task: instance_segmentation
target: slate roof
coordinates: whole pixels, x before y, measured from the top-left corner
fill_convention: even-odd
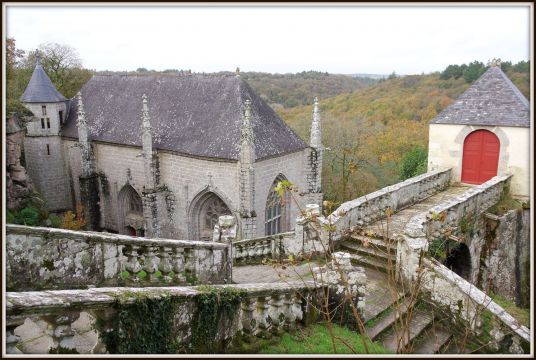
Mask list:
[[[507,126],[522,127],[530,127],[529,106],[529,102],[498,66],[492,66],[469,88],[449,106],[445,109],[430,122],[432,124],[445,124]]]
[[[234,75],[226,75],[175,74],[171,75],[145,75],[141,76],[119,75],[93,76],[81,89],[83,103],[91,139],[105,142],[129,145],[141,146],[141,131],[142,94],[147,95],[150,120],[153,131],[153,143],[156,148],[205,157],[238,160],[240,151],[239,145],[244,101],[249,98],[252,102],[251,109],[257,159],[288,153],[307,148],[307,144],[283,122],[270,106],[261,99],[244,80]],[[64,137],[78,138],[76,122],[77,114],[77,99],[70,101],[68,116],[62,133]]]
[[[38,102],[49,103],[66,101],[65,97],[59,93],[43,69],[40,63],[37,63],[32,74],[32,76],[20,100],[27,103]]]

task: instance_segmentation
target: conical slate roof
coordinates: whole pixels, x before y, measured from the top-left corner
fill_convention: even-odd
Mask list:
[[[529,102],[498,66],[491,66],[480,78],[449,106],[429,123],[434,124],[486,125],[492,126],[503,126],[530,127]]]
[[[20,100],[27,103],[38,102],[49,103],[66,101],[66,98],[59,93],[43,69],[40,63],[38,62],[34,70],[31,78]]]
[[[206,75],[194,74],[186,75],[174,74],[172,75],[153,75],[133,76],[117,75],[95,76],[86,83],[81,90],[85,113],[90,132],[90,139],[111,143],[141,146],[141,131],[142,95],[146,93],[153,138],[155,148],[204,157],[238,160],[240,152],[240,133],[246,99],[251,100],[251,118],[254,134],[257,160],[300,150],[309,146],[287,126],[266,102],[262,100],[244,80],[234,75]],[[77,102],[74,98],[70,103],[70,110],[62,133],[64,137],[78,138],[76,123],[77,113]]]

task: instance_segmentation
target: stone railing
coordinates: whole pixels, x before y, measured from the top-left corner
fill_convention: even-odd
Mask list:
[[[340,239],[342,232],[354,226],[365,226],[386,216],[386,210],[397,211],[414,204],[445,189],[449,186],[451,177],[451,169],[429,172],[403,181],[350,201],[344,203],[324,221],[334,226],[335,233],[334,240]]]
[[[294,240],[295,236],[295,232],[294,231],[262,237],[237,241],[232,243],[233,247],[232,254],[233,260],[235,264],[254,264],[259,263],[264,259],[282,260],[281,258],[285,253],[285,242]]]
[[[61,229],[21,226],[8,224],[6,228],[7,269],[7,289],[26,290],[81,288],[96,286],[149,285],[153,286],[201,283],[226,284],[230,275],[230,265],[228,259],[228,245],[223,243],[141,238],[107,233],[65,230]]]
[[[475,219],[479,215],[485,212],[500,200],[507,187],[510,176],[497,176],[482,184],[474,187],[462,194],[446,202],[439,204],[428,211],[416,215],[409,221],[398,239],[397,252],[397,266],[404,280],[411,281],[415,278],[421,253],[427,251],[429,242],[438,237],[443,236],[456,237],[457,240],[462,240],[466,231],[460,222],[468,222],[469,217]]]
[[[522,344],[530,343],[531,336],[529,329],[521,324],[481,290],[441,264],[437,260],[424,258],[422,263],[424,272],[421,282],[422,290],[429,294],[431,299],[435,304],[447,309],[453,314],[457,314],[476,333],[481,333],[483,326],[483,312],[488,310],[491,315],[490,323],[487,327],[492,339],[488,346],[498,350],[505,337],[511,337],[512,341],[505,342],[511,344],[507,350],[511,353],[522,353]]]
[[[166,298],[170,297],[178,300],[170,315],[174,318],[170,329],[157,328],[153,331],[169,331],[174,334],[173,338],[185,352],[197,351],[188,347],[199,321],[213,321],[213,319],[199,319],[197,313],[198,307],[196,297],[214,290],[226,288],[241,296],[236,310],[217,317],[219,322],[210,324],[215,328],[214,339],[205,339],[212,344],[227,341],[240,334],[245,339],[257,336],[266,337],[293,328],[298,322],[317,321],[313,306],[318,306],[317,299],[323,292],[322,288],[312,282],[298,282],[282,284],[259,284],[220,286],[141,288],[94,288],[86,290],[61,290],[41,292],[7,292],[6,297],[6,348],[8,353],[46,353],[52,348],[75,350],[80,353],[106,353],[106,345],[98,335],[98,332],[136,331],[136,329],[117,329],[117,315],[124,307],[145,299]],[[38,334],[33,334],[31,339],[26,338],[20,326],[28,326],[28,321],[36,323],[45,322],[45,330]],[[75,324],[81,317],[81,313],[86,320],[86,325]],[[94,332],[93,336],[80,337],[83,332]]]

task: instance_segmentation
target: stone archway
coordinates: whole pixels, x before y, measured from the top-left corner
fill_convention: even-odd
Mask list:
[[[444,263],[446,267],[447,267],[463,278],[469,281],[471,280],[472,265],[471,262],[471,255],[468,246],[463,243],[455,243],[453,247],[450,250]]]
[[[119,233],[134,236],[145,236],[145,225],[143,215],[143,204],[141,196],[138,193],[131,185],[127,184],[119,191],[118,199],[119,217],[118,221],[119,229]]]
[[[232,212],[227,204],[219,195],[212,191],[206,190],[197,195],[192,202],[189,213],[189,238],[192,240],[211,241],[213,233],[214,227],[217,224],[219,216],[226,215],[232,215]]]

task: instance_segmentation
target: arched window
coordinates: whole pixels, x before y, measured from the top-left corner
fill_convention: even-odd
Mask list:
[[[132,186],[127,184],[123,187],[118,196],[120,223],[120,233],[135,236],[144,236],[144,226],[143,209],[142,198]]]
[[[280,181],[287,180],[280,174],[274,181],[268,194],[265,211],[265,235],[272,235],[288,231],[290,227],[290,198],[288,192],[285,193],[282,199],[275,189],[277,185]]]
[[[231,211],[224,201],[215,193],[209,191],[197,197],[197,199],[192,202],[192,207],[190,212],[191,220],[190,236],[192,239],[206,241],[212,240],[214,227],[217,223],[220,216],[225,215],[232,215]]]

